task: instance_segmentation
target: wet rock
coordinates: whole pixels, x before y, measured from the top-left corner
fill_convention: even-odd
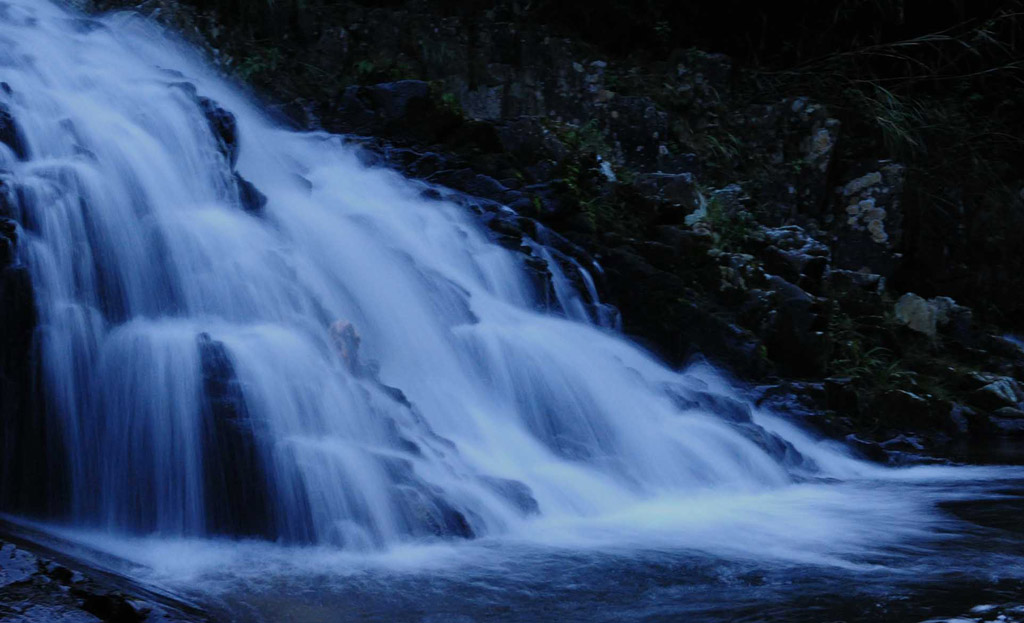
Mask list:
[[[268,490],[270,474],[265,465],[264,459],[234,366],[223,343],[215,340],[209,334],[201,333],[197,339],[203,378],[203,413],[204,431],[203,444],[204,490],[206,501],[207,528],[211,533],[275,538],[279,536],[273,519],[274,515]]]
[[[795,381],[785,381],[770,385],[757,386],[754,390],[753,397],[755,404],[759,407],[767,409],[812,423],[820,429],[822,425],[822,416],[827,408],[825,387],[822,383]]]
[[[38,558],[27,551],[18,548],[11,544],[4,544],[0,549],[0,589],[9,585],[27,581],[38,571]]]
[[[20,133],[15,119],[8,105],[0,103],[0,142],[6,145],[10,148],[17,158],[24,160],[27,156],[27,148]],[[6,83],[2,83],[4,87],[7,87]]]
[[[445,498],[442,492],[421,484],[420,486],[400,485],[394,488],[395,501],[407,522],[409,531],[412,536],[428,536],[469,539],[476,536],[465,514],[451,505]]]
[[[41,553],[30,544],[17,545],[0,541],[0,620],[16,623],[136,623],[143,621],[161,623],[210,622],[207,617],[193,607],[176,601],[168,594],[148,594],[130,581],[107,571],[98,573],[91,567],[72,569],[47,557],[50,553]],[[75,564],[73,560],[67,558],[67,565]]]
[[[705,411],[733,423],[742,424],[748,424],[752,422],[752,412],[749,404],[726,395],[707,392],[688,392],[685,396],[686,402],[691,403],[694,407]],[[677,396],[676,401],[681,407],[686,403],[680,403]]]
[[[59,449],[62,441],[48,424],[38,393],[38,385],[33,382],[33,371],[37,364],[33,345],[37,322],[34,287],[27,267],[18,262],[18,243],[17,228],[13,221],[5,219],[0,221],[0,439],[18,441],[8,444],[0,455],[0,510],[38,515],[62,511],[66,502],[64,464]]]
[[[103,623],[101,619],[87,612],[60,606],[34,604],[26,607],[15,613],[0,612],[5,615],[4,621],[8,623]]]
[[[0,271],[9,267],[14,263],[17,243],[18,240],[16,223],[12,220],[7,218],[0,218]]]
[[[239,202],[244,210],[250,214],[261,215],[268,201],[267,197],[250,182],[237,173],[234,176],[237,186]]]
[[[353,325],[346,321],[340,320],[330,325],[329,336],[336,353],[338,354],[346,368],[352,373],[358,376],[364,374],[364,368],[359,359],[359,347],[361,343],[361,339]]]
[[[515,480],[486,476],[482,476],[481,481],[499,495],[508,500],[525,515],[532,515],[539,514],[540,510],[539,505],[530,488],[525,484]]]
[[[202,96],[197,96],[197,100],[201,109],[206,117],[211,131],[216,139],[222,154],[224,155],[230,166],[234,167],[237,163],[239,152],[238,131],[236,118],[232,113],[226,110],[213,100]]]
[[[489,176],[478,173],[468,168],[458,170],[440,171],[428,177],[429,181],[457,189],[471,195],[501,201],[507,198],[509,189],[496,180]]]
[[[140,623],[145,620],[152,609],[143,603],[128,599],[125,595],[114,593],[102,594],[80,591],[75,591],[82,596],[82,609],[98,617],[106,623]]]
[[[878,443],[862,439],[854,434],[850,434],[845,439],[848,446],[862,456],[870,460],[881,463],[887,463],[889,459],[889,453]]]

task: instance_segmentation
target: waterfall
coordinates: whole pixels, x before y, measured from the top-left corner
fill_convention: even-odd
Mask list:
[[[549,263],[555,297],[534,290],[520,255],[493,243],[471,212],[390,170],[365,166],[343,137],[283,128],[185,47],[146,21],[120,14],[94,21],[41,0],[0,1],[0,131],[0,214],[14,222],[14,266],[29,273],[37,316],[30,350],[34,401],[3,422],[2,509],[117,533],[245,537],[373,550],[410,542],[498,535],[536,517],[586,517],[707,492],[756,494],[868,468],[752,407],[707,367],[674,372],[615,332],[616,319],[599,300],[589,268],[531,241],[535,254]]]

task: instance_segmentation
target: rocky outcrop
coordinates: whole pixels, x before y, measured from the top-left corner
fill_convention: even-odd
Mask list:
[[[126,580],[76,564],[71,559],[55,559],[53,554],[22,541],[16,543],[0,539],[0,619],[12,623],[197,623],[213,621],[210,617],[195,607],[149,591]]]

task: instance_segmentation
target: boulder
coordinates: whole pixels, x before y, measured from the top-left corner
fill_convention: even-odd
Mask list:
[[[970,395],[971,403],[982,409],[993,411],[1006,407],[1013,408],[1024,402],[1024,392],[1016,380],[1008,377],[1000,377],[974,391]]]
[[[894,310],[896,320],[912,330],[932,338],[936,337],[941,328],[957,337],[966,338],[971,326],[972,315],[971,310],[957,304],[951,299],[947,297],[937,297],[927,300],[913,293],[906,293],[895,303]]]

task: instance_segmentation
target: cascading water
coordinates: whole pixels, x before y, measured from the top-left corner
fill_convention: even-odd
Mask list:
[[[934,472],[890,472],[861,463],[746,403],[707,366],[676,373],[615,334],[617,315],[599,301],[589,267],[548,247],[543,229],[528,245],[551,273],[546,292],[536,292],[519,255],[491,242],[471,211],[391,171],[366,167],[342,137],[283,129],[151,23],[125,15],[90,20],[41,0],[2,0],[0,15],[0,215],[14,220],[14,268],[30,275],[35,325],[20,410],[1,413],[0,509],[116,537],[104,547],[134,556],[139,535],[158,540],[145,562],[173,565],[180,555],[204,562],[231,536],[319,546],[366,559],[410,548],[447,539],[480,537],[581,550],[609,542],[710,551],[723,556],[770,556],[814,562],[865,556],[880,544],[924,535],[939,523],[927,496],[879,493],[854,481],[874,477],[897,483],[933,479]],[[276,544],[246,557],[233,542],[234,574],[295,564]],[[564,575],[577,591],[579,564],[574,560],[549,572]],[[968,479],[981,474],[963,470],[942,477]]]
[[[675,374],[619,338],[588,325],[595,317],[546,248],[533,247],[550,265],[559,314],[544,314],[515,254],[490,243],[469,214],[450,202],[425,199],[421,188],[388,171],[363,167],[339,137],[281,130],[185,53],[139,22],[107,26],[32,0],[1,4],[2,103],[14,121],[15,139],[0,152],[6,203],[19,225],[19,259],[30,269],[38,311],[36,338],[48,441],[39,448],[54,472],[43,507],[49,515],[133,533],[249,535],[370,548],[430,535],[469,537],[497,533],[531,515],[592,515],[669,493],[717,489],[749,491],[782,486],[821,468],[786,441],[756,425],[741,403],[716,393],[694,375]],[[573,263],[595,308],[602,309],[585,268]]]

